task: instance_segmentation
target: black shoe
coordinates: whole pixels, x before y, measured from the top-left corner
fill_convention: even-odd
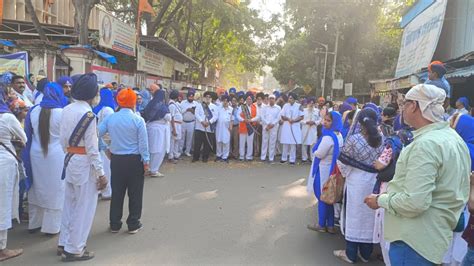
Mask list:
[[[281,160],[280,163],[282,164],[286,163],[286,161]]]
[[[135,234],[139,232],[143,227],[143,224],[140,223],[138,226],[139,227],[133,228],[129,228],[129,229],[128,233],[131,234]]]
[[[64,262],[82,261],[89,260],[93,258],[94,258],[94,253],[86,250],[85,249],[82,255],[80,255],[74,254],[63,251],[62,258],[60,259]]]
[[[295,162],[290,162],[289,164],[292,166],[296,165],[295,164]]]
[[[303,164],[305,164],[309,161],[305,160],[302,160],[301,163]]]

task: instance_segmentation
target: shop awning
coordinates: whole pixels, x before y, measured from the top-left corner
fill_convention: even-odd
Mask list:
[[[452,78],[465,78],[469,77],[474,76],[474,65],[470,65],[472,66],[469,66],[457,69],[456,70],[445,75],[445,76],[447,79]]]
[[[112,64],[116,64],[117,62],[117,61],[116,57],[107,53],[94,49],[89,45],[86,45],[82,47],[92,51],[108,62]],[[63,49],[72,48],[72,46],[70,45],[61,45],[59,46],[61,50]]]
[[[16,47],[16,46],[13,42],[8,40],[0,39],[0,45],[11,47]]]
[[[151,36],[140,36],[140,44],[145,46],[145,47],[175,60],[182,63],[187,63],[198,67],[199,63],[172,45],[162,38],[155,37]]]
[[[401,89],[405,89],[410,88],[420,83],[419,78],[415,75],[410,75],[402,77],[393,79],[379,80],[369,81],[369,82],[375,90],[373,91],[376,96],[381,96],[386,95],[393,92]]]

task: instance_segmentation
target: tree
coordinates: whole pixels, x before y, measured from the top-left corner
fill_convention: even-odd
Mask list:
[[[75,9],[74,22],[75,22],[74,26],[75,30],[78,35],[78,41],[79,45],[86,45],[89,43],[88,36],[88,24],[90,16],[91,11],[94,6],[100,2],[99,0],[73,0],[73,4]]]
[[[47,36],[46,35],[39,21],[37,16],[33,5],[31,1],[32,0],[25,0],[26,8],[27,12],[29,13],[36,30],[37,30],[38,33],[41,40],[48,42]]]

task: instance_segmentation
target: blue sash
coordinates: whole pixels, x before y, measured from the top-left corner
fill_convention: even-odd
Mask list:
[[[204,103],[203,104],[203,109],[208,122],[212,119],[213,115],[208,105]],[[214,123],[210,124],[210,126],[211,132],[215,132],[216,127],[216,123]]]
[[[95,120],[95,116],[93,112],[89,111],[90,112],[85,113],[76,126],[73,131],[68,141],[69,147],[77,147],[79,144],[91,122]],[[74,154],[72,153],[67,153],[64,160],[64,165],[61,179],[64,180],[67,166],[71,158],[72,158]]]
[[[250,110],[246,104],[245,104],[241,106],[241,107],[246,119],[251,119],[251,117]],[[254,133],[254,129],[250,123],[246,123],[247,132],[249,136],[253,134]]]

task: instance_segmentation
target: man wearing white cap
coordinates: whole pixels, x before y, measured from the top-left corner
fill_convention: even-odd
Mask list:
[[[269,163],[273,163],[274,161],[275,153],[277,136],[279,125],[279,121],[280,117],[281,107],[275,104],[276,100],[275,95],[271,94],[269,97],[269,105],[262,107],[262,111],[257,113],[257,115],[262,124],[262,137],[261,160],[265,161],[268,152]]]
[[[385,208],[384,237],[390,244],[389,258],[392,265],[428,265],[441,264],[443,256],[447,250],[453,236],[453,231],[458,222],[469,195],[470,158],[467,146],[454,130],[449,127],[448,123],[443,121],[444,110],[443,105],[446,95],[445,91],[433,85],[421,84],[414,87],[407,93],[402,106],[402,116],[405,122],[415,129],[413,142],[402,151],[397,162],[395,176],[388,186],[387,192],[379,195],[370,195],[364,200],[371,209]]]

